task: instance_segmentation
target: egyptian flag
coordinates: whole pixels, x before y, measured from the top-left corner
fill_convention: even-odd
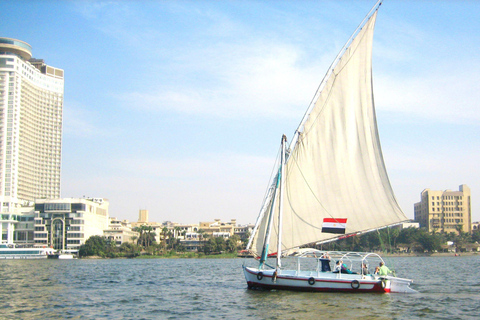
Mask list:
[[[323,219],[322,232],[324,233],[345,234],[346,225],[347,219],[345,218],[325,218]]]

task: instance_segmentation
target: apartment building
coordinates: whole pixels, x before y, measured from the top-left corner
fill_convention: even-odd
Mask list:
[[[458,232],[458,227],[464,232],[472,232],[471,209],[471,193],[470,188],[464,184],[459,186],[459,191],[454,191],[448,190],[442,191],[438,191],[427,189],[423,190],[421,194],[421,201],[414,204],[414,210],[415,220],[420,223],[420,227],[424,227],[430,232],[443,232],[447,233],[454,232]]]

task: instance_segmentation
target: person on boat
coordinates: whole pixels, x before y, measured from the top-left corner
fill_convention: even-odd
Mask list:
[[[365,275],[369,274],[369,271],[367,266],[366,263],[363,262],[362,265],[362,274]]]
[[[381,276],[387,276],[389,273],[393,273],[392,272],[384,263],[385,262],[380,262],[378,270],[378,275]]]
[[[357,274],[357,273],[352,271],[349,269],[348,268],[346,264],[342,263],[341,266],[341,273],[352,274]]]
[[[341,272],[342,265],[343,261],[342,260],[338,260],[337,262],[336,260],[336,265],[335,265],[333,273],[337,273]]]
[[[328,253],[324,253],[320,258],[321,266],[321,271],[323,272],[327,272],[331,271],[330,263],[331,259]]]

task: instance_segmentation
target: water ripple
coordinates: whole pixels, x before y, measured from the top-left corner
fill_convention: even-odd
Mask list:
[[[2,319],[228,319],[317,319],[322,315],[328,315],[328,319],[410,319],[414,318],[435,319],[476,319],[480,311],[480,284],[477,277],[480,270],[479,257],[410,257],[389,259],[387,263],[394,266],[398,274],[415,279],[414,288],[421,292],[412,295],[392,294],[388,295],[372,294],[305,293],[282,291],[265,291],[247,290],[241,267],[242,259],[210,260],[206,259],[92,260],[61,261],[55,260],[36,261],[24,260],[0,262],[0,306]]]

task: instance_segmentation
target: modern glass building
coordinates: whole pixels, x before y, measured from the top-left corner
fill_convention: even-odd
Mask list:
[[[9,242],[13,240],[10,236],[13,220],[10,215],[16,215],[22,206],[31,205],[37,198],[60,198],[60,181],[64,84],[64,70],[46,65],[42,59],[32,59],[32,49],[30,45],[20,40],[0,37],[0,212],[10,219],[0,219],[1,240]]]

